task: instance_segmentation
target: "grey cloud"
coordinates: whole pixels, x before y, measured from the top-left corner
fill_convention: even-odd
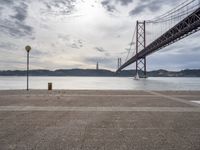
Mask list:
[[[66,45],[72,48],[79,49],[83,47],[84,42],[80,39],[75,39],[71,36],[70,35],[58,34],[57,37],[62,40],[62,41],[66,43]]]
[[[74,44],[71,44],[71,48],[79,49],[80,48],[76,43],[72,43]]]
[[[105,0],[101,2],[102,5],[107,11],[112,12],[116,11],[116,9],[114,5],[110,4],[110,1],[109,0]]]
[[[0,48],[3,49],[8,50],[12,50],[16,48],[17,46],[15,44],[8,42],[1,42],[0,44]]]
[[[17,65],[15,64],[20,64],[24,65],[24,61],[22,60],[13,61],[15,60],[10,60],[5,62],[1,61],[1,64],[5,65],[5,69],[6,67],[7,69],[8,65],[13,65],[13,64]]]
[[[0,5],[5,5],[4,8],[9,7],[10,7],[14,10],[16,14],[8,17],[9,18],[5,18],[1,17],[0,20],[0,31],[5,34],[9,35],[16,38],[25,36],[33,38],[32,36],[33,32],[33,27],[30,26],[25,23],[25,21],[27,17],[27,13],[28,5],[23,2],[14,3],[10,1],[4,2],[6,1],[2,1],[1,0]],[[7,14],[7,10],[5,9],[3,9],[1,15],[3,16]]]
[[[131,16],[137,15],[145,11],[146,10],[148,10],[152,12],[156,12],[160,10],[164,5],[174,5],[172,4],[176,3],[176,1],[170,0],[171,1],[156,0],[143,0],[145,1],[140,0],[140,1],[136,7],[132,10],[129,13],[130,17]]]
[[[75,1],[76,3],[76,0],[49,0],[44,3],[47,4],[48,8],[56,7],[60,7],[58,8],[63,7],[71,8],[75,5],[73,5]]]
[[[123,5],[128,5],[128,4],[133,2],[133,0],[115,0],[116,2],[120,2],[122,6]]]
[[[53,43],[51,43],[51,46],[55,48],[57,46]]]
[[[79,39],[77,42],[80,44],[83,44],[83,41]]]
[[[27,15],[27,9],[28,7],[25,3],[21,3],[20,6],[15,6],[14,9],[16,12],[17,13],[13,16],[11,16],[11,18],[16,19],[19,21],[24,21],[26,19]]]
[[[14,1],[12,0],[1,0],[0,3],[1,4],[6,5],[13,4]]]
[[[46,55],[47,57],[48,54],[49,53],[38,49],[33,48],[35,49],[31,51],[32,58],[33,57],[37,57],[42,55]]]
[[[0,31],[11,36],[15,37],[30,36],[32,35],[33,29],[31,26],[26,25],[22,22],[17,22],[19,21],[13,22],[9,20],[2,20],[4,21],[0,23]]]
[[[107,11],[112,12],[116,11],[117,9],[116,10],[115,6],[111,5],[107,5],[105,6],[107,10]]]
[[[112,12],[118,11],[113,3],[114,1],[115,4],[119,3],[123,6],[127,6],[128,4],[133,2],[133,0],[103,0],[101,3],[102,5],[107,11]]]
[[[45,7],[46,5],[46,11],[45,9],[43,13],[45,13],[55,15],[67,15],[72,14],[75,10],[75,5],[77,0],[46,0],[45,2],[44,0]]]
[[[105,6],[110,4],[109,0],[105,0],[100,3],[104,6]]]
[[[103,54],[107,57],[112,55],[111,54],[107,52],[106,51],[104,48],[100,47],[95,47],[94,49],[101,53],[105,53]]]
[[[111,56],[111,54],[107,52],[103,54],[107,57]]]
[[[161,69],[159,68],[166,69],[178,70],[181,69],[198,68],[199,68],[200,61],[199,58],[199,54],[195,53],[184,53],[172,54],[168,54],[166,53],[165,55],[157,53],[158,54],[150,55],[148,58],[148,65],[150,69]]]
[[[70,40],[70,35],[59,34],[58,37],[60,39],[66,41]]]
[[[166,48],[165,52],[167,49],[169,51],[173,51],[174,49],[175,53],[181,53],[179,54],[184,53],[189,53],[189,54],[193,53],[200,54],[200,47],[198,46],[194,46],[188,45],[190,46],[184,46],[180,47],[180,46],[176,48],[172,49],[167,48],[169,49]]]
[[[105,49],[101,47],[95,47],[94,49],[100,52],[105,52]]]
[[[130,17],[131,16],[136,15],[141,13],[145,10],[148,5],[138,5],[136,8],[129,12]]]
[[[72,42],[71,46],[73,48],[79,49],[83,47],[83,41],[79,39],[80,40],[73,40],[73,44]]]

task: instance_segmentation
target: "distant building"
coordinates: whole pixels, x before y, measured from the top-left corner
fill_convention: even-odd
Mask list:
[[[99,63],[97,62],[96,66],[96,70],[99,70]]]

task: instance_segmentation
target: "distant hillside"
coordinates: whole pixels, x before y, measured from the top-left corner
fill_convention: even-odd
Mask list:
[[[131,77],[135,75],[135,70],[123,70],[122,72],[118,73],[108,70],[103,70],[85,69],[61,69],[59,70],[52,71],[48,70],[30,70],[29,75],[32,76],[90,76],[109,77],[115,76],[124,77]],[[149,77],[200,77],[200,69],[194,70],[195,69],[191,70],[187,69],[188,70],[176,71],[178,72],[174,71],[160,70],[146,72]],[[21,71],[17,70],[11,71],[7,70],[9,71],[0,71],[0,76],[26,76],[26,71]]]
[[[29,73],[30,76],[115,76],[115,72],[114,72],[107,70],[102,70],[86,69],[62,69],[53,71],[47,70],[30,70]],[[16,70],[12,71],[8,70],[10,71],[0,71],[0,76],[26,76],[26,71],[22,71]]]
[[[187,69],[188,70],[176,71],[178,72],[174,71],[170,71],[162,70],[152,71],[148,72],[148,76],[157,77],[200,77],[200,69],[194,70],[195,69],[191,70]]]

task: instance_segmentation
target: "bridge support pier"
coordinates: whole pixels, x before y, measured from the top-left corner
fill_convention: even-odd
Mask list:
[[[146,57],[140,58],[138,57],[138,53],[146,47],[146,32],[145,21],[141,22],[137,21],[136,26],[136,58],[137,56],[136,65],[136,76],[138,73],[139,77],[143,78],[147,78],[146,67]]]

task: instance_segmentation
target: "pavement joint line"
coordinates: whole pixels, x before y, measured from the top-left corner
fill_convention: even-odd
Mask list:
[[[198,107],[200,107],[200,104],[194,103],[190,101],[182,99],[177,97],[173,97],[169,95],[162,94],[154,91],[145,91],[153,95],[155,95],[169,99],[175,101],[187,104],[191,106]]]
[[[74,111],[91,112],[199,112],[200,114],[200,108],[196,107],[72,107],[54,106],[43,107],[35,106],[0,106],[0,112],[7,112],[25,111],[47,111],[51,112],[58,111]]]
[[[45,96],[54,97],[60,96],[63,97],[95,97],[93,96],[100,97],[160,97],[156,95],[99,95],[101,94],[97,95],[88,95],[84,94],[80,95],[82,94],[76,95],[35,95],[37,94],[33,95],[31,94],[29,95],[23,95],[21,96],[28,97],[26,96],[32,97],[36,96],[41,97]],[[18,95],[0,95],[0,97],[6,97],[10,96],[8,97],[12,96],[14,97],[16,96],[20,96]]]
[[[171,95],[172,97],[185,98],[190,98],[191,97],[196,98],[200,98],[200,95]]]
[[[195,103],[200,104],[200,100],[191,100],[191,102]]]

